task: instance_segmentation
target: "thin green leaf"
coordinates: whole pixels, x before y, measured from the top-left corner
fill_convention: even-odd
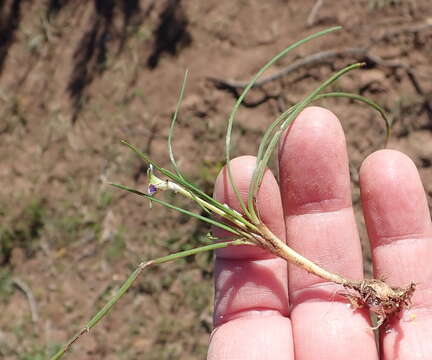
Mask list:
[[[237,112],[246,95],[261,75],[272,65],[286,55],[291,51],[301,45],[311,40],[342,28],[339,25],[313,34],[291,45],[275,56],[260,69],[252,79],[240,96],[234,106],[229,117],[226,138],[225,152],[226,154],[227,171],[230,183],[234,191],[243,211],[246,216],[250,217],[249,211],[246,206],[235,183],[234,183],[230,167],[231,137],[234,120]]]
[[[142,152],[136,147],[125,140],[121,140],[121,143],[125,145],[135,152],[135,153],[147,163],[152,165],[157,169],[160,171],[161,169],[155,162],[151,160],[149,156]]]
[[[252,184],[253,191],[249,194],[248,203],[253,204],[255,198],[262,181],[263,176],[269,160],[283,133],[286,129],[298,115],[301,111],[313,101],[317,95],[346,73],[365,65],[362,63],[355,63],[340,70],[326,80],[313,91],[302,101],[296,105],[294,109],[287,118],[281,125],[278,131],[274,135],[266,149],[262,160],[258,163],[254,171],[258,175],[252,177],[256,180]],[[249,209],[251,216],[251,221],[255,223],[260,221],[257,214],[254,205]]]
[[[172,141],[174,130],[175,125],[180,107],[183,99],[184,91],[186,86],[188,74],[188,70],[186,70],[180,92],[178,100],[176,107],[175,112],[172,119],[169,131],[168,140],[168,147],[170,160],[177,174],[180,178],[184,178],[183,177],[176,163],[173,151]]]
[[[295,109],[296,104],[283,113],[269,126],[264,134],[259,147],[256,159],[256,167],[261,162],[263,154],[270,139],[272,134],[275,132],[277,127],[281,125],[281,124],[294,109]],[[255,197],[249,195],[254,193],[254,184],[256,184],[256,180],[258,173],[254,171],[251,180],[249,187],[248,196],[248,208],[251,213],[255,212],[254,211],[255,205],[253,202]]]
[[[355,100],[362,102],[366,104],[374,109],[379,112],[385,123],[386,130],[385,147],[386,147],[391,136],[391,130],[392,124],[391,120],[387,116],[385,110],[379,105],[371,100],[363,96],[357,94],[342,92],[332,92],[328,93],[320,94],[315,97],[313,101],[320,100],[324,98],[335,97],[347,98]]]
[[[180,258],[197,254],[202,252],[216,250],[216,249],[225,248],[232,245],[236,246],[241,245],[249,245],[254,246],[254,244],[249,241],[242,239],[235,239],[235,240],[224,242],[219,242],[192,249],[187,250],[165,256],[151,261],[154,264],[159,264],[174,260]]]
[[[196,196],[202,199],[223,211],[228,215],[234,218],[243,223],[247,226],[254,226],[239,214],[231,209],[225,206],[210,196],[205,193],[193,184],[185,179],[180,177],[172,172],[166,169],[159,166],[154,162],[145,154],[138,149],[138,148],[124,140],[120,141],[132,150],[141,158],[146,162],[151,165],[167,177],[185,188]]]
[[[271,135],[274,132],[278,125],[280,125],[289,115],[295,109],[296,105],[294,105],[281,114],[267,129],[262,138],[257,154],[257,160],[259,161],[261,160],[264,153],[264,151]]]
[[[212,219],[189,211],[178,207],[157,198],[148,195],[138,190],[122,185],[114,183],[108,183],[108,184],[123,190],[125,190],[138,195],[144,197],[153,202],[163,205],[168,208],[176,210],[182,213],[198,219],[220,228],[228,231],[234,234],[242,236],[242,234],[239,230],[233,227],[218,221]]]
[[[172,254],[149,261],[145,263],[141,263],[121,286],[114,296],[104,305],[102,309],[93,316],[81,331],[80,331],[69,340],[66,345],[50,358],[50,360],[58,360],[67,352],[71,349],[72,345],[83,335],[88,332],[104,317],[108,314],[114,305],[120,300],[133,284],[144,269],[151,266],[175,260],[203,252],[210,251],[230,246],[249,245],[254,245],[251,243],[242,239],[237,239],[230,241],[216,243],[176,253]]]
[[[325,98],[336,97],[347,98],[363,102],[370,106],[374,109],[379,112],[385,123],[386,129],[385,147],[386,146],[391,135],[391,122],[388,118],[384,109],[373,101],[360,95],[356,94],[341,92],[330,92],[332,93],[318,94],[313,100],[314,102]],[[261,162],[265,149],[268,144],[270,137],[279,125],[285,120],[298,104],[296,104],[283,113],[269,126],[262,138],[257,155],[257,164]],[[250,185],[249,192],[250,196],[248,196],[248,209],[254,208],[253,199],[253,195],[255,192],[256,180],[258,176],[258,172],[254,172]]]
[[[357,94],[342,92],[332,92],[330,93],[320,94],[315,97],[312,101],[317,101],[325,98],[334,97],[338,97],[347,98],[360,101],[365,103],[373,108],[380,113],[385,123],[386,129],[386,144],[391,134],[391,122],[388,118],[385,111],[382,107],[371,100],[367,98]],[[257,156],[257,162],[261,161],[265,149],[271,135],[276,129],[278,125],[280,125],[295,108],[297,104],[288,109],[277,118],[267,129],[263,136],[258,150]]]

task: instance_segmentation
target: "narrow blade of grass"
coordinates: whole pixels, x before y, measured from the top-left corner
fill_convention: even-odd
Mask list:
[[[196,186],[190,182],[183,178],[181,178],[176,174],[166,169],[159,166],[146,155],[133,145],[124,140],[120,141],[132,150],[142,159],[147,163],[150,164],[159,171],[173,181],[184,187],[196,196],[204,200],[233,217],[242,222],[246,225],[250,224],[246,219],[236,212],[220,203],[216,200],[210,196],[205,193]]]
[[[173,151],[172,140],[175,126],[179,111],[183,98],[186,85],[188,76],[188,70],[186,70],[184,76],[183,82],[181,87],[179,96],[174,115],[173,116],[170,127],[168,137],[168,143],[169,157],[173,167],[175,171],[180,178],[184,178],[183,177],[176,163]]]
[[[317,95],[313,101],[317,101],[326,98],[334,97],[345,98],[356,100],[362,102],[371,107],[379,113],[384,120],[386,129],[385,146],[386,147],[391,136],[391,132],[392,122],[388,117],[385,111],[381,106],[369,99],[363,96],[356,94],[352,93],[340,92],[331,92]]]
[[[268,128],[264,134],[258,149],[256,165],[257,167],[262,158],[265,150],[270,140],[272,135],[276,130],[295,108],[296,105],[294,105],[279,116]],[[254,189],[254,183],[256,183],[256,179],[258,175],[258,173],[254,171],[250,182],[248,194],[253,193]],[[252,215],[255,211],[250,209],[255,209],[255,205],[253,202],[254,197],[248,195],[248,209]],[[259,217],[257,216],[255,220]]]
[[[274,135],[266,149],[261,160],[257,162],[257,165],[254,171],[253,178],[254,180],[251,185],[252,192],[248,193],[248,204],[250,204],[249,211],[251,215],[251,221],[255,223],[260,221],[254,206],[254,200],[262,181],[263,176],[269,160],[283,133],[286,129],[304,108],[312,102],[318,94],[342,76],[348,72],[358,68],[364,65],[363,63],[355,63],[344,68],[338,71],[325,81],[313,91],[302,101],[296,105],[294,109],[287,118],[281,125],[278,131]]]
[[[156,203],[163,205],[168,208],[178,211],[182,213],[213,225],[237,235],[243,235],[237,229],[229,225],[201,215],[192,212],[173,205],[157,198],[153,197],[138,190],[122,185],[114,183],[108,183],[108,184],[118,188],[135,194],[144,197],[149,200]]]
[[[184,177],[181,173],[174,156],[172,140],[173,139],[174,129],[180,108],[183,98],[188,76],[188,70],[186,70],[184,75],[183,82],[181,87],[179,96],[175,111],[171,123],[168,136],[168,145],[169,157],[172,165],[175,171],[179,178],[186,181]],[[206,213],[210,214],[209,210],[203,206],[197,201],[198,204]],[[192,193],[191,193],[192,197],[197,197]]]
[[[385,144],[383,145],[386,147],[391,136],[391,122],[383,108],[371,100],[367,98],[357,94],[342,92],[329,92],[331,93],[319,94],[313,99],[314,102],[326,98],[337,97],[342,98],[346,98],[362,102],[379,112],[384,121],[386,130]],[[270,125],[263,136],[261,143],[260,143],[257,155],[257,164],[261,162],[265,150],[271,136],[276,130],[277,127],[282,124],[285,119],[295,110],[296,104],[283,113]],[[258,176],[258,172],[254,172],[249,189],[249,194],[254,194],[254,185]],[[248,196],[248,209],[254,208],[253,200],[253,196]]]
[[[254,245],[251,243],[242,239],[238,239],[230,241],[216,243],[176,253],[172,254],[142,263],[138,266],[121,286],[114,296],[93,316],[81,331],[80,331],[69,340],[66,345],[50,358],[50,360],[59,360],[67,352],[71,349],[72,345],[82,336],[90,331],[101,319],[107,315],[116,303],[120,300],[133,284],[144,269],[151,266],[175,260],[203,252],[210,251],[230,246],[247,245]]]
[[[235,116],[240,106],[247,94],[261,75],[272,65],[297,47],[311,40],[342,28],[339,26],[335,26],[310,35],[302,40],[296,42],[285,49],[275,56],[259,70],[242,93],[235,104],[229,116],[227,129],[225,149],[225,154],[227,166],[227,171],[230,183],[245,215],[252,219],[250,212],[250,208],[248,209],[245,204],[236,185],[233,180],[232,173],[230,168],[231,150],[231,137],[233,125],[235,118]]]

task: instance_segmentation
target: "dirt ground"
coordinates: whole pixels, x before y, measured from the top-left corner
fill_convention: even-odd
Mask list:
[[[100,0],[88,1],[48,0],[31,1],[5,0],[0,3],[0,359],[45,359],[72,335],[115,291],[140,261],[204,243],[207,226],[156,205],[151,210],[144,200],[104,185],[109,180],[145,189],[146,166],[119,141],[124,138],[140,147],[163,166],[168,166],[167,134],[185,69],[191,71],[175,137],[177,162],[187,176],[211,194],[214,177],[222,166],[226,120],[238,89],[211,80],[246,80],[281,49],[308,34],[330,26],[343,25],[343,30],[308,44],[280,62],[267,73],[271,75],[304,56],[333,49],[339,54],[300,68],[253,91],[240,111],[233,141],[235,154],[255,154],[262,132],[279,113],[304,96],[333,71],[357,60],[366,60],[367,68],[347,74],[333,89],[363,94],[382,104],[395,124],[390,147],[406,152],[417,164],[430,199],[432,194],[432,11],[429,0],[345,0],[350,6],[340,6],[341,0],[325,0],[322,7],[311,13],[316,0],[203,0]],[[110,315],[76,345],[69,359],[204,359],[211,329],[212,293],[211,255],[202,255],[148,270]],[[320,102],[338,115],[346,131],[351,163],[354,204],[363,243],[367,244],[360,208],[357,171],[363,159],[383,144],[384,126],[377,114],[361,105],[344,100],[329,100]],[[365,244],[365,272],[370,275],[370,257]],[[193,209],[185,200],[171,198],[174,203]],[[360,54],[351,48],[366,48]]]

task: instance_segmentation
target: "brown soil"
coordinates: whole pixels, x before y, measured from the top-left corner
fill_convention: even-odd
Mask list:
[[[228,1],[213,0],[33,1],[8,0],[0,2],[0,139],[0,310],[0,359],[43,359],[67,339],[107,300],[140,261],[201,244],[208,228],[191,219],[154,205],[151,211],[144,200],[103,185],[107,179],[145,189],[145,166],[118,141],[123,138],[141,147],[163,166],[168,166],[167,131],[185,69],[191,69],[186,96],[176,132],[175,149],[178,163],[186,175],[210,193],[214,177],[223,164],[224,135],[227,116],[234,100],[232,92],[217,88],[208,78],[247,80],[265,61],[292,42],[322,28],[340,24],[344,30],[306,45],[268,72],[273,73],[302,56],[324,50],[373,45],[368,54],[381,57],[385,63],[368,62],[368,68],[348,74],[336,88],[369,96],[384,106],[396,124],[390,147],[406,152],[418,166],[428,194],[432,196],[432,67],[432,12],[428,0],[361,0],[340,7],[340,1],[326,1],[309,27],[307,22],[314,0]],[[212,295],[210,254],[150,269],[101,324],[74,346],[74,359],[204,359],[211,326]],[[299,99],[334,70],[365,56],[342,56],[313,67],[306,67],[250,93],[249,106],[240,109],[234,142],[235,154],[255,154],[261,133],[280,111]],[[360,211],[356,172],[363,158],[382,145],[384,128],[376,113],[362,106],[341,99],[321,102],[339,116],[346,131],[352,168],[353,198],[364,244],[366,237]],[[35,299],[39,319],[33,323],[28,300],[19,284],[27,285]],[[370,274],[370,258],[365,248],[366,272]],[[175,203],[190,207],[184,200],[175,199]],[[415,83],[406,70],[414,71]]]

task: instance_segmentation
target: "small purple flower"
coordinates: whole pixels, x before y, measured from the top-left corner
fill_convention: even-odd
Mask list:
[[[158,189],[154,184],[150,184],[148,187],[148,193],[151,197],[152,196],[156,193]]]

